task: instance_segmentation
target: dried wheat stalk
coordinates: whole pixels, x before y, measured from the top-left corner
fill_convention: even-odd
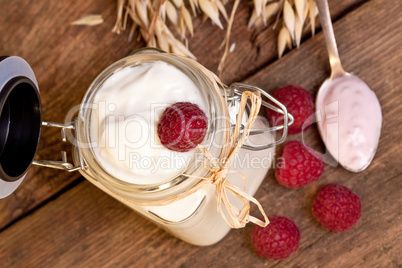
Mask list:
[[[194,58],[196,57],[191,53],[187,47],[187,42],[186,35],[187,31],[193,36],[193,27],[191,15],[183,0],[117,0],[117,19],[114,27],[113,32],[119,33],[127,28],[127,21],[129,17],[132,21],[129,38],[131,39],[136,29],[148,45],[146,46],[157,47],[166,51]],[[192,12],[194,15],[200,11],[215,24],[223,30],[223,26],[219,18],[220,14],[227,20],[227,15],[224,4],[221,0],[187,0]],[[177,39],[167,25],[168,20],[174,29],[180,35],[181,40]]]
[[[269,18],[276,15],[276,20],[274,27],[275,29],[278,25],[282,25],[278,35],[278,57],[282,56],[287,45],[290,50],[294,46],[300,47],[301,38],[304,26],[308,27],[310,25],[313,36],[315,32],[315,19],[318,13],[318,11],[315,0],[282,0],[276,1],[254,0],[254,8],[248,26],[249,28],[253,26],[257,27],[263,24],[266,25]]]
[[[117,0],[117,17],[113,32],[119,33],[127,28],[128,18],[132,20],[129,37],[131,40],[136,30],[149,46],[159,48],[166,51],[193,58],[196,58],[189,50],[187,45],[188,41],[186,37],[188,31],[192,37],[194,32],[191,15],[189,9],[191,9],[193,16],[198,13],[202,13],[204,19],[209,19],[222,30],[223,28],[220,17],[222,16],[224,20],[228,21],[228,25],[225,39],[223,44],[225,48],[219,67],[219,71],[223,71],[223,65],[229,50],[230,33],[235,13],[240,0],[236,0],[229,19],[224,5],[230,0],[185,0],[141,0]],[[278,26],[282,22],[278,37],[278,56],[281,57],[287,45],[290,49],[292,45],[299,46],[302,34],[303,26],[310,24],[314,35],[315,18],[318,13],[315,0],[277,0],[273,1],[263,0],[253,0],[254,8],[248,26],[250,27],[255,26],[266,25],[269,18],[276,15],[276,21],[274,27]],[[171,26],[180,36],[181,40],[177,39],[168,26],[168,20]]]

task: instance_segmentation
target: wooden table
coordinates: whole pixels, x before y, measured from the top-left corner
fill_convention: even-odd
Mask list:
[[[242,230],[234,230],[218,244],[208,247],[191,246],[171,236],[99,190],[77,174],[44,168],[32,167],[21,187],[12,195],[0,201],[0,267],[9,267],[194,267],[402,267],[402,116],[402,91],[401,0],[330,0],[330,6],[340,53],[345,69],[354,72],[369,84],[379,98],[383,113],[383,128],[376,157],[368,169],[358,174],[351,173],[339,167],[326,166],[324,174],[318,182],[297,190],[290,190],[279,186],[271,170],[256,195],[269,215],[280,214],[293,219],[301,230],[300,250],[288,259],[278,262],[262,259],[253,251],[250,240],[251,224]],[[0,0],[0,54],[21,56],[31,64],[39,82],[43,107],[43,118],[47,121],[64,122],[65,113],[79,103],[91,82],[102,69],[145,44],[138,42],[127,43],[127,32],[120,35],[110,33],[115,20],[115,0],[61,1],[46,1]],[[235,21],[232,40],[236,45],[235,51],[228,56],[226,70],[221,77],[224,82],[245,81],[271,92],[280,86],[287,84],[299,84],[315,94],[320,85],[329,74],[329,67],[322,34],[318,28],[316,36],[305,35],[300,48],[288,52],[278,61],[276,54],[276,33],[269,28],[248,31],[246,27],[250,12],[247,1],[242,1]],[[352,230],[344,233],[335,233],[324,230],[313,218],[311,211],[312,200],[319,187],[328,183],[338,183],[348,186],[361,197],[363,208],[362,218]],[[190,39],[190,47],[201,63],[211,70],[216,71],[221,53],[218,49],[224,34],[209,22],[202,23],[198,18],[195,23],[195,36]],[[61,146],[58,129],[44,129],[37,159],[59,159],[59,152],[67,146]],[[96,27],[70,26],[70,22],[86,14],[101,14],[106,22]],[[307,142],[322,149],[316,127],[312,127],[304,134]],[[301,139],[300,134],[287,139]]]

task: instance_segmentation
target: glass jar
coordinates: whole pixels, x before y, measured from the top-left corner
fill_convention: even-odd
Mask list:
[[[5,197],[16,189],[23,179],[31,163],[38,165],[80,172],[85,178],[103,191],[154,222],[175,236],[191,244],[203,246],[214,244],[220,240],[229,232],[230,228],[218,212],[214,185],[208,184],[185,198],[163,205],[152,205],[153,203],[179,195],[194,186],[211,172],[203,163],[204,155],[196,152],[183,171],[161,182],[149,184],[137,184],[124,181],[110,173],[99,159],[94,149],[98,145],[91,134],[96,120],[93,111],[99,108],[94,99],[106,81],[122,70],[144,63],[165,62],[177,68],[195,83],[206,105],[208,121],[208,130],[203,144],[215,159],[219,159],[226,149],[235,122],[242,90],[256,91],[270,99],[276,106],[263,102],[264,106],[284,114],[285,125],[268,128],[263,120],[257,119],[247,142],[238,152],[230,168],[240,172],[248,179],[246,188],[241,177],[232,174],[228,174],[228,181],[240,188],[244,188],[249,195],[254,195],[272,164],[274,154],[273,147],[285,139],[288,125],[292,123],[292,117],[287,112],[285,107],[259,88],[235,83],[229,87],[221,85],[213,74],[194,61],[153,49],[144,49],[116,62],[104,70],[91,84],[79,108],[78,115],[73,121],[61,124],[42,121],[40,100],[37,83],[32,71],[25,61],[17,57],[4,58],[0,63],[0,70],[9,70],[9,75],[0,75],[1,116],[2,134],[0,138],[0,177],[1,197]],[[68,163],[64,151],[62,161],[33,161],[40,135],[40,125],[61,128],[64,142],[67,138],[73,145],[73,164]],[[10,107],[22,107],[22,102],[29,110],[30,118],[18,118]],[[16,156],[13,152],[17,149],[24,149],[26,156],[17,165],[7,159],[16,160]],[[15,137],[12,142],[12,134],[20,129],[31,129],[25,137]],[[274,131],[284,128],[281,139],[275,141]],[[233,196],[228,196],[230,202],[240,207],[239,201]],[[23,90],[28,92],[23,99],[13,96]],[[247,120],[247,112],[242,116]],[[29,101],[32,105],[26,105]],[[19,148],[14,148],[18,144]]]

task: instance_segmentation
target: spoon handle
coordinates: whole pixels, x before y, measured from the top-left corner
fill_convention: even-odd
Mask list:
[[[324,34],[326,44],[331,68],[331,79],[333,79],[345,75],[346,73],[343,68],[340,60],[337,47],[334,33],[331,20],[328,3],[327,0],[316,0],[317,5],[322,29]]]

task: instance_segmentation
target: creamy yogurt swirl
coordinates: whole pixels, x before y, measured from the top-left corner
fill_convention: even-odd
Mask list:
[[[156,133],[158,121],[165,108],[176,102],[190,102],[196,104],[205,112],[206,108],[204,98],[198,87],[190,78],[177,68],[163,61],[142,63],[119,70],[106,80],[97,93],[93,102],[96,109],[92,109],[91,120],[91,140],[96,143],[94,151],[96,157],[106,171],[118,179],[135,184],[151,184],[164,182],[180,174],[192,159],[195,150],[183,153],[172,151],[161,145]]]

